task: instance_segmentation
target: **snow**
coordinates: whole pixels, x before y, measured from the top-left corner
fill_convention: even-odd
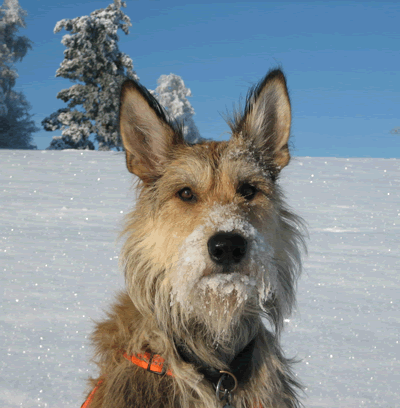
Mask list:
[[[135,199],[131,176],[126,170],[123,153],[88,151],[22,151],[0,150],[0,259],[2,296],[0,320],[0,406],[4,408],[25,407],[53,407],[78,408],[84,400],[85,380],[96,368],[89,363],[91,355],[88,339],[94,320],[100,319],[116,292],[123,287],[123,278],[117,267],[119,247],[115,242],[124,215]],[[392,408],[399,406],[400,388],[400,306],[399,252],[400,220],[400,160],[382,159],[295,158],[283,174],[281,183],[294,210],[305,218],[310,226],[309,253],[299,285],[297,312],[285,322],[284,347],[286,354],[301,360],[294,368],[299,378],[307,386],[305,407]]]

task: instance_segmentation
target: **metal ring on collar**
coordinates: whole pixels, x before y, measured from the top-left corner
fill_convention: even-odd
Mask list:
[[[217,398],[221,401],[223,399],[226,399],[227,393],[233,393],[236,389],[238,385],[238,382],[236,378],[232,373],[225,371],[220,371],[220,374],[222,374],[217,384],[216,388],[216,392]],[[234,387],[230,390],[226,389],[222,390],[220,390],[222,383],[223,380],[225,375],[228,375],[232,377],[234,381]],[[223,393],[222,399],[220,397],[220,394]]]

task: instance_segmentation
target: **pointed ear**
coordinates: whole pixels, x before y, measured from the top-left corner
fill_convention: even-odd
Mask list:
[[[290,101],[286,85],[286,81],[284,75],[281,70],[273,70],[254,88],[250,90],[247,99],[245,110],[243,116],[235,117],[235,123],[231,124],[233,134],[237,137],[242,137],[249,142],[259,157],[267,163],[272,163],[275,168],[276,174],[289,163],[290,157],[288,145],[288,140],[290,135],[291,115]]]
[[[127,80],[122,84],[120,99],[119,126],[122,139],[126,154],[126,162],[128,170],[139,177],[146,182],[150,182],[158,178],[163,173],[163,166],[168,158],[173,147],[180,143],[184,143],[181,131],[170,123],[162,107],[148,91],[146,88],[131,80]]]

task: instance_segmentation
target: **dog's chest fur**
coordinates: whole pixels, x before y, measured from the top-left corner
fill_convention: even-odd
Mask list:
[[[122,351],[126,350],[131,355],[150,348],[147,340],[149,331],[153,333],[153,348],[157,342],[157,329],[152,328],[152,322],[143,319],[136,309],[127,293],[121,293],[108,316],[108,319],[98,323],[92,339],[96,352],[96,359],[100,368],[100,376],[90,381],[92,388],[103,378],[105,381],[94,396],[89,408],[111,407],[126,408],[146,407],[169,408],[181,408],[184,400],[187,408],[221,408],[224,404],[217,400],[214,387],[195,371],[191,365],[178,360],[171,349],[154,349],[153,352],[165,356],[165,364],[172,362],[173,377],[167,375],[159,376],[133,364],[124,358]],[[244,386],[240,384],[232,403],[239,408],[259,408],[257,395],[261,392],[266,392],[270,395],[268,407],[296,407],[296,400],[291,388],[295,383],[286,362],[279,349],[270,346],[274,343],[273,336],[266,330],[261,330],[257,336],[251,362],[251,377]],[[202,400],[206,396],[205,402],[200,400],[196,390],[202,395]],[[141,344],[138,350],[135,344]]]

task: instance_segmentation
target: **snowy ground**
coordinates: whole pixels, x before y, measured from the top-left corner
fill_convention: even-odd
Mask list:
[[[49,151],[20,151],[0,150],[0,264],[2,293],[0,321],[0,408],[51,407],[78,408],[82,404],[86,376],[96,368],[89,363],[90,349],[87,338],[92,328],[92,320],[98,319],[123,282],[117,267],[119,249],[115,242],[123,214],[131,207],[135,196],[130,188],[131,178],[125,167],[123,155],[105,152]],[[400,160],[368,159],[296,158],[285,172],[282,181],[290,203],[308,222],[310,231],[309,254],[298,290],[298,312],[287,323],[284,339],[286,353],[301,360],[295,370],[307,388],[306,407],[337,407],[344,408],[367,407],[400,407],[400,277],[399,243],[400,237]]]

